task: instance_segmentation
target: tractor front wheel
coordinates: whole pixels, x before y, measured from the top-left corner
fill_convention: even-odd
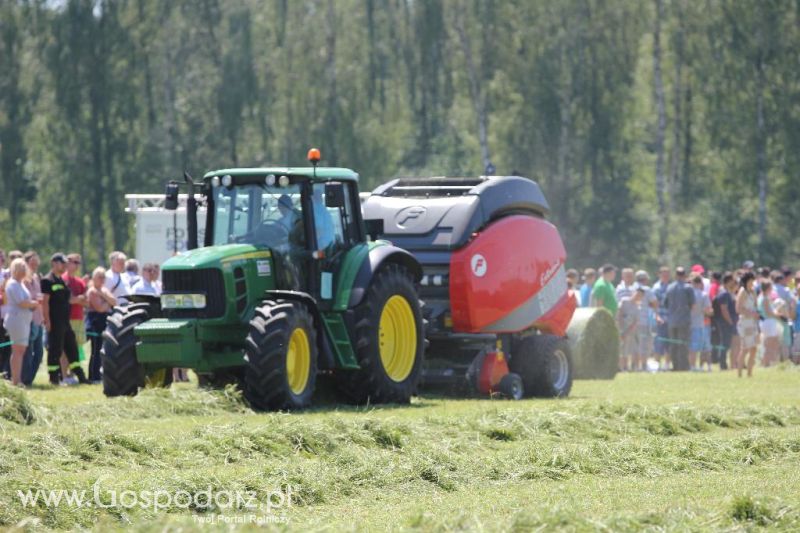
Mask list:
[[[146,370],[137,360],[135,348],[137,340],[133,328],[151,318],[149,304],[140,304],[116,307],[112,316],[108,318],[107,327],[103,334],[103,344],[101,352],[103,391],[106,396],[135,396],[140,387],[168,387],[172,382],[172,368],[159,368]]]
[[[311,404],[316,381],[318,352],[316,330],[312,316],[302,303],[282,300],[268,300],[258,308],[250,324],[250,331],[245,343],[244,395],[255,410],[279,410],[304,408]]]
[[[343,371],[340,387],[344,394],[357,403],[369,402],[374,403],[407,403],[415,392],[421,374],[424,345],[423,319],[417,294],[411,274],[401,265],[390,263],[376,273],[362,303],[355,309],[356,321],[355,350],[360,369],[353,371]]]

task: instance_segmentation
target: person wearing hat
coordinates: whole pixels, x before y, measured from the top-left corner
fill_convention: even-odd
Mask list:
[[[710,288],[710,279],[704,276],[705,272],[705,268],[700,264],[696,264],[691,267],[691,276],[693,280],[698,274],[701,278],[703,283],[703,287],[704,293],[708,295]]]
[[[675,271],[675,280],[669,287],[666,294],[664,303],[668,313],[667,321],[669,334],[668,343],[673,370],[680,371],[689,370],[688,350],[691,332],[691,310],[696,301],[693,289],[686,282],[686,270],[682,267],[677,267]]]
[[[48,354],[47,361],[50,383],[58,386],[60,370],[59,360],[62,353],[66,355],[69,368],[82,384],[87,381],[78,359],[78,349],[75,334],[70,325],[70,307],[72,295],[63,278],[66,271],[67,260],[63,253],[56,253],[51,258],[51,271],[41,279],[41,286],[43,297],[42,308],[45,328],[48,333]],[[61,376],[66,380],[67,376]]]

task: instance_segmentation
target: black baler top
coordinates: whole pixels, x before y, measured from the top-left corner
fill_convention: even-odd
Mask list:
[[[510,214],[526,214],[545,218],[549,212],[549,205],[537,183],[526,178],[515,176],[473,178],[445,178],[397,179],[376,188],[363,204],[364,219],[382,219],[384,223],[384,237],[401,247],[415,252],[452,250],[467,244],[471,235],[494,220]]]

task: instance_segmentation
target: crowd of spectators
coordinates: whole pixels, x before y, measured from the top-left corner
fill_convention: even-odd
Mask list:
[[[654,285],[647,271],[622,268],[620,282],[615,286],[617,268],[609,263],[598,270],[586,268],[580,281],[578,271],[570,269],[567,273],[568,284],[580,307],[603,307],[616,318],[620,334],[620,371],[665,370],[711,370],[714,363],[723,370],[731,368],[751,376],[759,353],[762,366],[770,366],[784,360],[800,361],[800,315],[797,310],[800,299],[800,274],[787,267],[777,270],[766,267],[755,269],[752,261],[747,261],[735,272],[706,271],[702,265],[696,264],[689,269],[661,267]]]
[[[51,256],[47,273],[40,273],[40,258],[36,251],[12,251],[7,254],[0,249],[0,368],[0,372],[15,385],[30,386],[39,370],[46,346],[48,381],[54,385],[72,385],[80,383],[98,383],[101,379],[101,361],[102,333],[106,326],[106,320],[115,305],[126,302],[126,297],[134,294],[161,295],[159,265],[148,263],[140,267],[137,259],[128,259],[124,253],[117,251],[111,253],[108,258],[109,269],[99,266],[82,275],[82,256],[76,253],[56,253]],[[88,337],[91,348],[87,377],[80,362],[85,359],[84,348]]]

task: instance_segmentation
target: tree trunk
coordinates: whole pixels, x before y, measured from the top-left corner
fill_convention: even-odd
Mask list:
[[[657,112],[657,125],[655,143],[656,157],[655,180],[658,205],[659,226],[658,252],[660,261],[667,262],[667,235],[669,214],[664,165],[664,144],[666,125],[665,99],[661,67],[661,23],[663,16],[663,0],[655,0],[656,9],[653,39],[654,84]]]
[[[758,200],[758,237],[760,257],[762,260],[766,249],[767,206],[768,184],[766,144],[767,146],[764,110],[764,91],[766,82],[765,77],[763,59],[763,53],[759,51],[756,61],[756,138],[757,160]]]
[[[457,3],[455,12],[456,29],[464,56],[466,69],[469,82],[469,90],[476,117],[477,125],[478,138],[480,146],[483,169],[487,170],[490,165],[491,161],[488,143],[488,120],[485,105],[485,100],[478,74],[474,61],[470,40],[464,25],[464,10],[462,6]]]
[[[669,160],[669,181],[667,185],[667,196],[675,201],[675,188],[679,184],[680,196],[684,201],[692,197],[689,190],[690,183],[681,177],[681,147],[682,123],[683,83],[684,43],[684,15],[680,1],[674,4],[677,11],[678,27],[675,34],[674,44],[675,50],[673,92],[673,108],[672,143]]]

